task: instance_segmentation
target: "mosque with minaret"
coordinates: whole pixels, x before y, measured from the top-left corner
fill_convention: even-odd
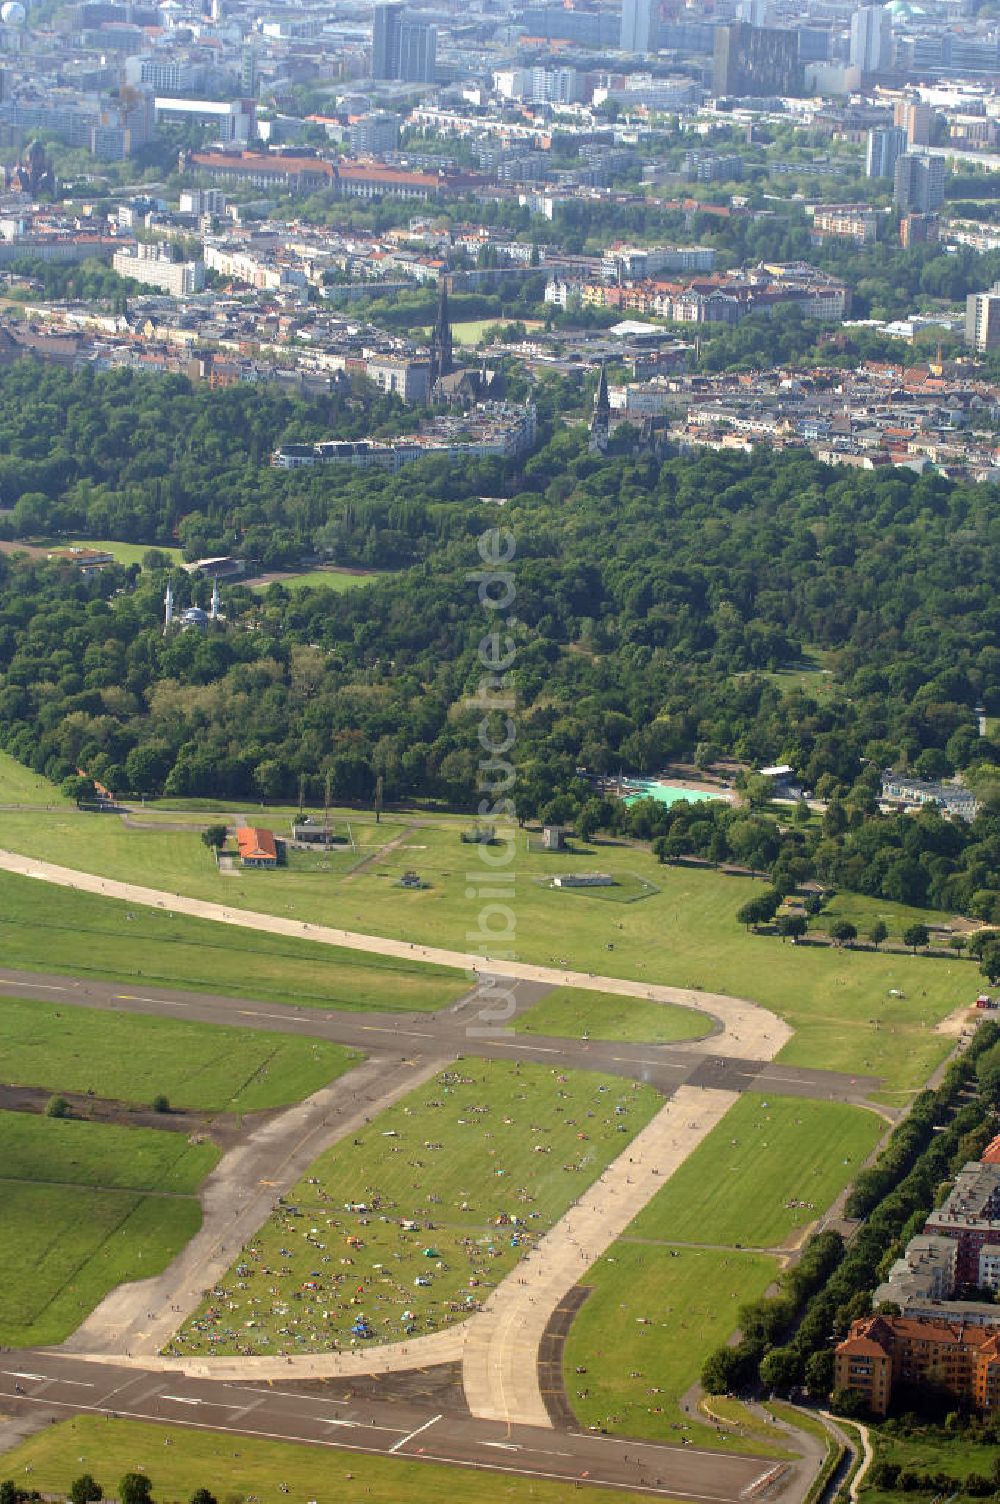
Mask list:
[[[198,606],[190,606],[176,615],[172,584],[168,578],[164,599],[164,623],[163,634],[167,637],[173,630],[207,632],[212,623],[223,623],[225,618],[221,611],[221,605],[218,580],[214,580],[210,607],[208,611]]]

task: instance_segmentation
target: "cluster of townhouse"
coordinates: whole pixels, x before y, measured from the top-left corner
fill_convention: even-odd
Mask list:
[[[777,368],[752,373],[704,377],[673,375],[610,390],[611,404],[621,418],[636,423],[664,415],[664,437],[681,453],[705,448],[751,452],[754,447],[807,448],[822,462],[872,470],[899,465],[920,471],[928,467],[953,478],[996,482],[1000,477],[1000,451],[994,427],[1000,415],[1000,388],[976,376],[973,369],[934,361],[905,367],[879,362],[861,362],[853,371],[825,366],[806,371]]]
[[[983,1413],[1000,1411],[1000,1259],[1000,1138],[995,1138],[978,1161],[965,1164],[943,1204],[927,1218],[923,1232],[912,1239],[872,1298],[876,1315],[856,1320],[835,1352],[835,1387],[858,1393],[873,1413],[885,1415],[890,1407],[895,1385],[933,1385]],[[956,1299],[954,1295],[969,1291],[992,1292],[994,1300]]]
[[[626,314],[653,315],[679,323],[719,323],[733,325],[752,314],[770,315],[777,307],[796,306],[808,317],[830,322],[841,322],[849,310],[851,293],[843,282],[804,263],[760,265],[721,273],[712,272],[669,278],[647,271],[641,257],[621,257],[616,264],[627,269],[598,280],[553,275],[546,287],[545,302],[562,307],[572,306],[574,298],[583,306],[611,308]],[[660,248],[653,254],[663,270],[673,267],[685,271],[698,264],[711,266],[711,251],[700,247]],[[638,261],[639,276],[633,275],[632,260]]]

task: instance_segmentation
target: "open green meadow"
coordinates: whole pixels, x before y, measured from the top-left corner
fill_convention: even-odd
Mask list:
[[[750,1094],[743,1095],[683,1165],[679,1167],[627,1229],[626,1239],[657,1240],[669,1243],[732,1244],[764,1248],[779,1247],[818,1219],[853,1178],[887,1127],[874,1113],[842,1104]]]
[[[179,1195],[192,1195],[220,1158],[218,1149],[209,1142],[192,1143],[182,1134],[5,1111],[0,1111],[0,1181],[86,1186],[104,1189],[154,1191]]]
[[[57,785],[42,776],[35,773],[6,752],[0,751],[0,805],[7,804],[52,805],[69,807],[69,803]]]
[[[514,1022],[516,1032],[545,1036],[579,1038],[585,1034],[596,1040],[615,1040],[660,1043],[702,1038],[711,1031],[712,1021],[705,1015],[684,1007],[654,1003],[609,993],[593,992],[583,988],[565,987],[556,989]]]
[[[59,1342],[119,1283],[159,1273],[199,1229],[202,1213],[194,1191],[219,1158],[211,1143],[189,1144],[184,1135],[0,1112],[0,1165],[3,1174],[0,1201],[0,1259],[5,1273],[0,1289],[0,1342],[14,1346]]]
[[[963,1480],[973,1473],[989,1478],[993,1477],[998,1449],[989,1443],[969,1441],[960,1430],[951,1435],[929,1428],[917,1429],[910,1436],[898,1436],[887,1433],[883,1427],[871,1427],[870,1435],[876,1461],[890,1463],[920,1474],[944,1474]],[[876,1489],[862,1482],[861,1494],[865,1504],[902,1504],[903,1500],[918,1498],[926,1501],[934,1497],[929,1491],[916,1494],[899,1490]],[[963,1504],[973,1495],[948,1491],[948,1500]]]
[[[107,979],[210,992],[304,1007],[435,1011],[462,996],[470,984],[458,971],[255,932],[40,883],[36,880],[0,872],[0,952],[5,966]]]
[[[762,884],[704,868],[660,866],[650,854],[624,843],[600,842],[574,855],[533,852],[520,832],[513,862],[518,958],[748,997],[782,1014],[797,1032],[779,1058],[788,1062],[884,1076],[886,1098],[896,1102],[920,1087],[951,1046],[934,1026],[977,991],[977,973],[967,961],[783,944],[771,937],[749,935],[736,920],[736,911]],[[383,848],[365,868],[348,873],[284,870],[219,876],[195,832],[132,830],[105,816],[11,813],[0,823],[0,844],[81,869],[240,906],[411,940],[466,950],[474,947],[481,902],[468,874],[479,870],[459,834],[469,823],[456,817],[428,818],[391,851]],[[659,891],[637,903],[597,903],[538,881],[559,872],[596,869],[648,878]],[[399,877],[413,869],[430,886],[412,892],[398,887]]]
[[[559,1072],[542,1066],[465,1058],[377,1118],[359,1136],[323,1154],[239,1257],[234,1267],[165,1350],[171,1355],[309,1352],[370,1341],[392,1341],[442,1328],[472,1312],[663,1105],[654,1089],[594,1073]]]
[[[564,1380],[570,1404],[581,1424],[635,1437],[678,1443],[685,1438],[716,1449],[746,1450],[746,1442],[737,1435],[721,1433],[700,1421],[693,1402],[689,1413],[682,1409],[683,1396],[698,1381],[705,1357],[735,1331],[739,1306],[762,1296],[776,1275],[777,1261],[763,1254],[686,1248],[671,1251],[618,1240],[579,1282],[592,1290],[573,1323],[564,1350]],[[764,1450],[754,1439],[753,1451]]]
[[[137,544],[105,539],[95,540],[86,540],[76,539],[66,546],[103,550],[113,553],[116,561],[122,565],[141,564],[144,557],[152,549],[167,555],[174,565],[179,565],[183,557],[182,549],[176,547],[145,544]]]
[[[337,1451],[335,1440],[328,1446],[300,1445],[188,1428],[90,1416],[50,1425],[0,1457],[0,1474],[44,1493],[65,1496],[73,1479],[88,1470],[102,1485],[106,1495],[115,1493],[119,1478],[129,1471],[144,1472],[152,1481],[154,1498],[167,1502],[186,1498],[205,1486],[226,1504],[238,1504],[251,1495],[260,1504],[287,1504],[287,1500],[312,1500],[319,1504],[383,1504],[437,1504],[452,1496],[467,1504],[578,1504],[582,1497],[594,1504],[617,1504],[621,1491],[589,1487],[582,1495],[575,1483],[541,1480],[394,1457],[367,1456],[353,1451]]]
[[[341,593],[367,585],[385,577],[386,571],[361,572],[347,569],[312,569],[294,573],[283,574],[276,582],[292,592],[307,588],[322,588]],[[247,581],[251,588],[259,592],[266,591],[272,581],[263,582]]]
[[[134,1105],[149,1105],[157,1095],[164,1094],[175,1109],[250,1113],[302,1100],[346,1071],[359,1058],[356,1053],[327,1041],[146,1016],[2,997],[0,1001],[0,1076],[5,1084],[42,1087],[52,1092],[90,1093]]]

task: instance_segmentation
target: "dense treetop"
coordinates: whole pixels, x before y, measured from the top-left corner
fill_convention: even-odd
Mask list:
[[[646,454],[589,455],[583,428],[549,421],[549,440],[518,470],[426,460],[390,477],[337,466],[287,473],[266,465],[275,442],[355,431],[399,416],[368,391],[308,404],[252,389],[192,390],[184,380],[70,374],[23,363],[0,373],[0,491],[8,532],[108,536],[156,545],[181,541],[191,554],[235,551],[280,564],[318,550],[341,564],[374,563],[398,572],[353,592],[225,587],[226,628],[163,637],[162,606],[168,560],[152,554],[145,569],[111,567],[91,579],[47,562],[0,559],[0,741],[28,763],[60,779],[80,765],[118,790],[294,798],[303,773],[314,797],[329,771],[338,798],[368,800],[381,773],[388,797],[436,796],[468,808],[477,802],[477,716],[459,703],[478,683],[477,646],[487,623],[468,578],[482,529],[502,524],[515,535],[519,814],[556,806],[572,818],[593,793],[576,773],[654,772],[672,758],[791,761],[808,787],[845,803],[851,815],[808,860],[841,884],[879,883],[900,854],[881,862],[864,845],[879,770],[891,764],[935,777],[965,768],[988,789],[1000,750],[978,736],[973,706],[1000,711],[1000,528],[996,489],[901,471],[870,473],[825,467],[803,452],[657,460]],[[945,865],[903,885],[912,901],[970,902],[973,892],[1000,887],[998,849],[963,890],[945,891],[966,843],[946,833],[934,838]],[[207,599],[208,584],[173,571],[178,606]],[[906,830],[876,819],[879,845],[906,847]],[[663,835],[670,824],[660,815],[643,833]]]

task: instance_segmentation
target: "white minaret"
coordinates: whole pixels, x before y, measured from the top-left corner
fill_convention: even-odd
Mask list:
[[[174,603],[173,598],[172,585],[168,579],[164,600],[164,633],[166,633],[173,623],[173,609]]]
[[[210,612],[210,619],[214,621],[219,619],[220,613],[220,598],[219,594],[218,579],[213,580],[213,587]]]

